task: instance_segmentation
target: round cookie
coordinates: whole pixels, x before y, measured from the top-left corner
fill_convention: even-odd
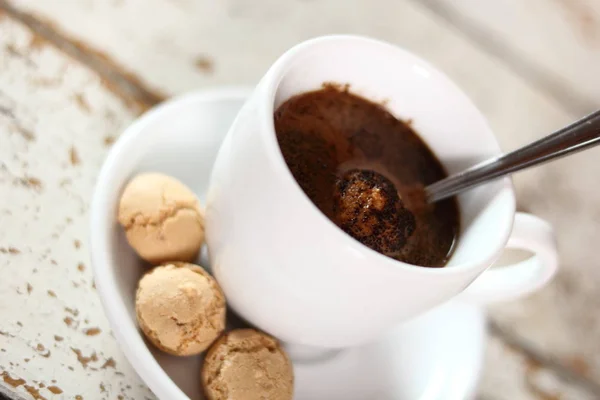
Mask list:
[[[214,278],[198,265],[176,262],[154,268],[143,276],[138,285],[136,296],[136,313],[139,326],[148,339],[158,348],[173,355],[184,356],[202,353],[223,332],[225,325],[226,307],[224,295]]]
[[[193,261],[197,256],[204,239],[204,220],[197,198],[191,190],[175,178],[159,173],[143,173],[131,180],[125,188],[120,200],[118,212],[118,220],[125,230],[128,242],[142,258],[154,265],[170,261]]]
[[[202,371],[202,380],[205,392],[209,400],[291,400],[293,396],[293,367],[288,357],[276,340],[264,334],[252,329],[241,329],[228,332],[215,342],[206,355]]]

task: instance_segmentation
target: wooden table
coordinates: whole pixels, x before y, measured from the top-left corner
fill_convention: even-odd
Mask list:
[[[151,399],[155,398],[124,359],[108,327],[91,276],[87,242],[89,202],[98,170],[111,145],[132,119],[151,106],[174,94],[208,86],[254,83],[279,54],[297,42],[313,36],[339,32],[369,35],[399,44],[430,60],[457,81],[485,113],[505,148],[517,147],[597,108],[600,103],[600,7],[595,0],[459,0],[259,0],[0,0],[0,278],[0,393],[23,399]],[[595,251],[600,241],[599,151],[594,150],[521,174],[515,178],[520,207],[550,220],[557,229],[561,255],[561,271],[549,287],[529,298],[491,308],[489,344],[480,397],[487,400],[574,399],[600,399],[600,260]]]

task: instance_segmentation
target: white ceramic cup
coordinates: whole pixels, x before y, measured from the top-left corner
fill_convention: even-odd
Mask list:
[[[458,197],[462,225],[457,247],[445,268],[425,268],[402,263],[375,252],[347,235],[322,214],[300,188],[287,167],[278,145],[274,129],[273,115],[277,107],[292,96],[320,88],[324,82],[349,83],[351,92],[374,101],[386,101],[386,108],[399,118],[412,120],[412,125],[440,159],[450,174],[502,152],[482,114],[449,79],[426,62],[400,48],[374,40],[355,36],[329,36],[311,40],[295,46],[278,59],[262,79],[238,115],[222,145],[213,168],[207,201],[207,240],[212,268],[232,308],[251,323],[289,343],[334,348],[356,345],[374,338],[388,328],[444,302],[463,292],[464,297],[479,301],[511,299],[541,287],[553,276],[557,267],[556,245],[551,226],[534,216],[515,212],[515,196],[510,179],[504,179],[464,193]],[[521,248],[534,253],[533,257],[513,265],[486,271],[507,247]]]

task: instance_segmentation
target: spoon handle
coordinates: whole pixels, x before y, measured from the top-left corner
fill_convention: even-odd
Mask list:
[[[427,198],[430,203],[452,196],[462,191],[485,182],[500,178],[511,173],[562,157],[600,144],[600,110],[589,115],[549,135],[526,146],[511,152],[480,163],[464,171],[446,178],[430,185],[425,188]]]

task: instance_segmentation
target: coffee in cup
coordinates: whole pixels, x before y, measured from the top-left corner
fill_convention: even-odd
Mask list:
[[[424,186],[445,178],[447,174],[441,163],[427,145],[407,123],[395,118],[382,104],[378,104],[351,93],[348,85],[324,83],[322,89],[295,95],[279,106],[274,115],[275,129],[279,145],[287,165],[301,188],[321,212],[347,233],[370,248],[399,261],[426,267],[444,267],[451,254],[461,226],[457,201],[452,198],[429,205],[424,194]]]

